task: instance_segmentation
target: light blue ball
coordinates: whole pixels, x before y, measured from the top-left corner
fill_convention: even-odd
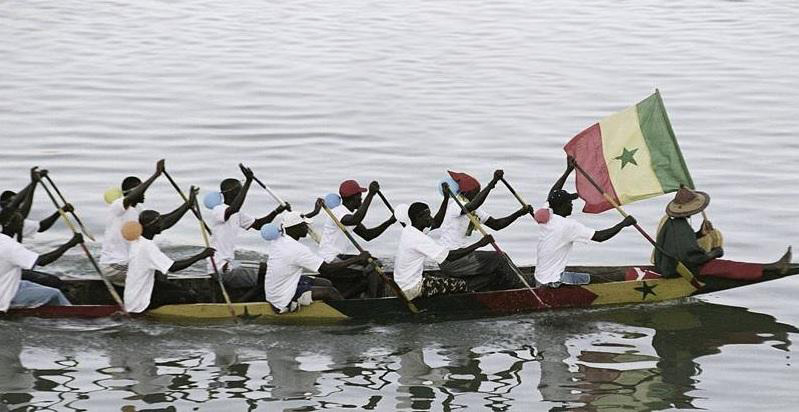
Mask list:
[[[208,192],[204,197],[203,202],[206,208],[212,209],[219,205],[223,203],[223,195],[219,192]]]
[[[339,206],[341,204],[341,200],[340,196],[334,193],[328,193],[324,198],[325,205],[329,208],[332,209]]]
[[[447,183],[449,187],[449,188],[453,193],[457,195],[459,192],[459,186],[457,182],[450,176],[448,176],[445,178],[440,180],[437,185],[437,190],[439,194],[443,196],[442,183]]]
[[[270,223],[262,226],[260,232],[263,239],[267,241],[271,241],[279,238],[282,234],[281,230],[278,224]]]

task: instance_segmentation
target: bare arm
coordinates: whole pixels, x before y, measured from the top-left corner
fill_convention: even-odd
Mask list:
[[[123,201],[123,205],[125,209],[131,206],[135,201],[141,197],[155,180],[163,173],[165,166],[165,161],[166,160],[162,159],[157,162],[156,166],[156,170],[152,176],[132,190],[124,197]]]
[[[212,248],[207,248],[198,254],[188,258],[174,262],[168,271],[171,272],[176,272],[184,269],[203,259],[213,256],[215,250]]]
[[[396,218],[393,216],[381,224],[375,227],[371,228],[367,228],[361,224],[355,227],[353,231],[366,241],[370,241],[379,236],[388,228],[394,223],[396,222]]]
[[[254,178],[252,171],[241,164],[239,166],[245,176],[245,182],[242,188],[239,192],[235,199],[231,203],[231,204],[225,211],[225,222],[234,214],[239,212],[246,198],[249,189]]]
[[[83,238],[81,234],[77,233],[67,242],[53,251],[45,254],[40,255],[37,259],[36,264],[38,266],[45,266],[53,262],[59,258],[68,250],[78,244],[83,242]]]
[[[554,184],[550,190],[550,193],[557,190],[562,190],[566,180],[575,168],[574,163],[574,159],[571,157],[567,157],[567,167],[563,174]]]
[[[346,226],[356,226],[361,224],[370,206],[372,200],[374,196],[379,190],[379,185],[376,181],[370,182],[369,190],[366,196],[358,210],[353,214],[346,215],[341,219],[341,223]]]
[[[598,231],[596,231],[592,238],[593,241],[598,242],[603,242],[613,237],[621,231],[624,227],[631,226],[637,223],[635,219],[631,216],[627,216],[625,219],[616,225],[610,228]]]
[[[503,229],[512,223],[520,217],[529,214],[533,213],[532,207],[528,205],[505,217],[496,219],[492,217],[486,220],[485,225],[493,230],[497,231]]]
[[[499,180],[504,176],[504,172],[501,170],[496,170],[492,179],[486,187],[481,190],[475,198],[464,206],[468,212],[472,212],[478,209],[484,202],[491,191],[496,185]],[[464,214],[463,210],[460,214]]]
[[[493,242],[493,237],[490,235],[486,235],[475,243],[469,246],[462,248],[453,250],[449,252],[446,258],[447,261],[453,261],[465,256],[484,246],[485,246]]]
[[[449,203],[450,196],[449,191],[442,188],[443,198],[442,202],[437,213],[433,218],[433,221],[431,226],[431,230],[439,228],[442,224],[445,217],[447,208]]]
[[[261,229],[264,224],[270,223],[281,213],[291,207],[287,204],[281,205],[268,214],[260,218],[255,219],[254,223],[249,227],[256,230]]]

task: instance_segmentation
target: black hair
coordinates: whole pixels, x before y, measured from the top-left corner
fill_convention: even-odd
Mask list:
[[[132,176],[127,176],[122,182],[121,188],[124,194],[125,193],[126,193],[133,189],[142,183],[140,179],[138,177]]]
[[[139,222],[142,226],[144,228],[151,225],[157,221],[160,216],[160,213],[154,210],[146,210],[141,212],[139,216]]]
[[[241,187],[241,183],[238,179],[232,178],[228,178],[223,180],[220,184],[220,191],[223,193],[229,192],[238,188]]]
[[[5,202],[12,199],[16,194],[16,193],[10,190],[5,190],[0,196],[0,202]]]

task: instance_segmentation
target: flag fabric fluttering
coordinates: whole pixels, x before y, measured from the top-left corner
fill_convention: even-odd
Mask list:
[[[677,142],[658,90],[634,106],[612,115],[587,128],[568,142],[564,148],[568,155],[574,157],[577,164],[598,183],[609,196],[620,205],[676,191],[683,185],[693,189],[694,185]],[[579,196],[585,201],[584,213],[600,213],[614,207],[581,173],[576,173],[576,185]]]

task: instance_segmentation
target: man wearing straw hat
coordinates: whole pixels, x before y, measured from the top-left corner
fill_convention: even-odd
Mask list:
[[[698,240],[703,235],[702,231],[695,232],[688,221],[689,217],[705,210],[710,201],[710,196],[704,192],[692,190],[683,186],[677,192],[674,198],[666,207],[666,213],[668,218],[659,229],[656,238],[656,242],[659,247],[654,250],[654,260],[655,270],[665,277],[679,277],[676,268],[678,258],[694,274],[719,277],[740,280],[753,280],[760,279],[765,271],[774,271],[784,275],[791,259],[791,248],[779,261],[769,264],[761,264],[740,262],[718,259],[725,254],[720,246],[707,251],[700,246]]]

